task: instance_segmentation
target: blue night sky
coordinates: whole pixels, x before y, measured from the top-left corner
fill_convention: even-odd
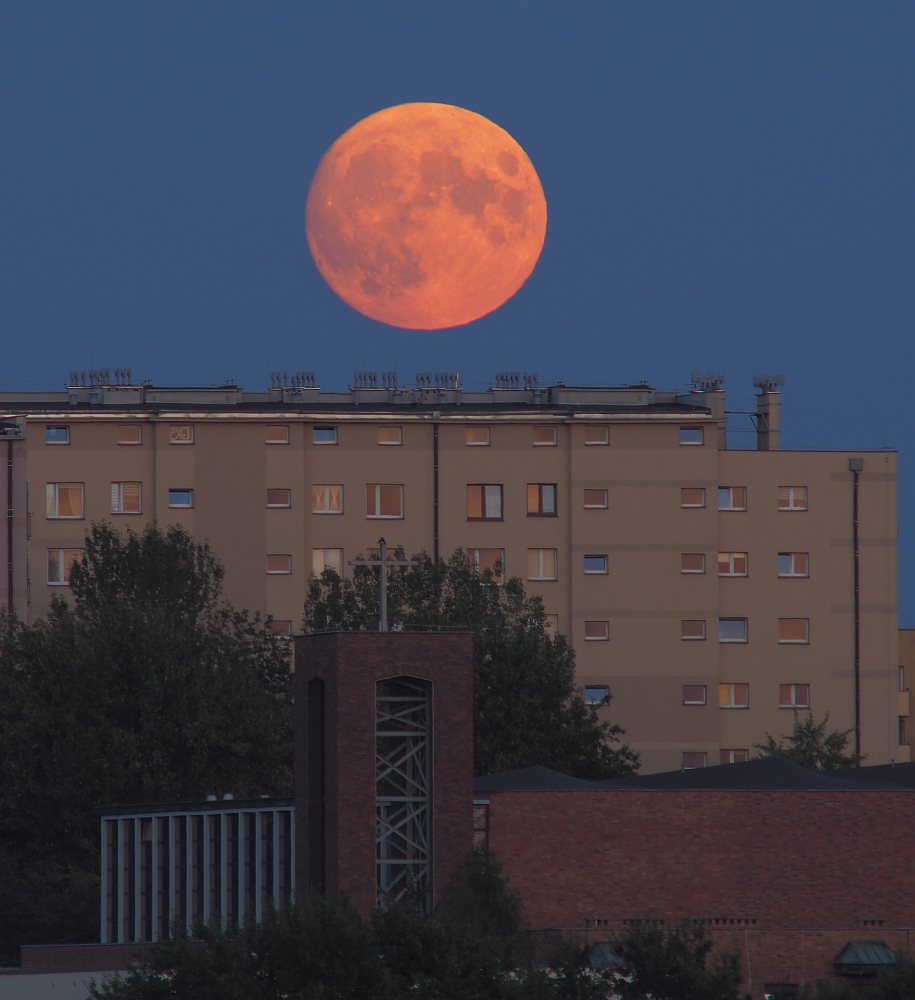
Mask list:
[[[784,371],[783,445],[788,448],[894,448],[900,450],[901,623],[915,626],[915,509],[913,367],[915,220],[915,5],[908,2],[531,2],[385,3],[7,2],[0,37],[0,298],[3,326],[3,389],[61,388],[71,368],[131,366],[136,377],[160,383],[213,383],[231,379],[250,389],[265,388],[272,369],[315,369],[323,388],[343,387],[356,369],[395,369],[408,384],[417,370],[458,370],[467,387],[486,386],[496,370],[537,371],[542,382],[617,383],[646,380],[665,388],[684,387],[694,369],[724,374],[730,409],[751,410],[753,374]],[[549,206],[548,235],[541,261],[522,291],[498,311],[468,326],[438,333],[400,331],[366,319],[335,298],[312,265],[303,232],[303,207],[312,175],[326,148],[357,120],[390,105],[414,101],[455,103],[491,118],[521,142],[540,174]],[[734,446],[752,446],[750,433],[733,434]]]

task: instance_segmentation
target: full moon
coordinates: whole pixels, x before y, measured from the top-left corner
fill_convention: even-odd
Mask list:
[[[464,325],[495,310],[516,293],[531,274],[541,253],[546,231],[546,203],[539,177],[524,150],[505,130],[478,114],[458,107],[434,103],[411,103],[388,108],[363,119],[338,138],[320,161],[307,198],[305,217],[307,240],[318,270],[334,292],[360,313],[387,324],[408,329],[431,330]]]

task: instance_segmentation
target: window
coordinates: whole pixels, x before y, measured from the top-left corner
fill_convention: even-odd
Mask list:
[[[488,548],[468,548],[467,553],[471,564],[476,572],[482,574],[487,570],[492,573],[495,582],[501,583],[505,571],[504,567],[505,559],[504,549]]]
[[[555,426],[542,426],[533,428],[533,446],[555,446],[557,442],[557,432]]]
[[[682,685],[682,701],[683,705],[696,706],[703,706],[707,704],[707,685]]]
[[[170,445],[194,445],[194,425],[190,424],[181,424],[179,425],[171,425],[169,431],[169,441]]]
[[[605,489],[584,489],[584,503],[583,505],[585,509],[606,509],[608,506],[608,491]]]
[[[313,444],[318,445],[337,445],[337,427],[325,425],[313,425],[312,436]]]
[[[290,429],[289,425],[284,424],[282,425],[265,425],[265,444],[278,445],[286,445],[290,443]]]
[[[288,554],[268,554],[266,557],[266,570],[267,574],[276,575],[287,575],[292,573],[291,561],[292,557]]]
[[[602,705],[608,701],[608,690],[606,686],[586,686],[584,689],[584,700],[586,704],[593,705]]]
[[[112,482],[111,487],[111,513],[141,513],[141,482]]]
[[[584,555],[583,560],[583,569],[585,574],[608,574],[608,557],[604,554],[597,555]]]
[[[476,426],[465,428],[465,444],[468,446],[490,446],[490,428],[485,426]]]
[[[271,619],[267,625],[268,630],[272,635],[282,637],[287,637],[292,635],[292,620]]]
[[[707,752],[690,751],[692,752],[683,751],[682,756],[681,769],[685,770],[688,769],[705,768],[707,765]]]
[[[51,519],[82,519],[84,515],[84,483],[47,483],[46,488],[46,495],[47,517]]]
[[[745,683],[719,683],[719,707],[727,709],[747,709],[749,706],[749,684]]]
[[[393,446],[398,446],[402,445],[402,428],[399,426],[379,426],[377,429],[377,442],[380,445]]]
[[[706,561],[704,553],[681,553],[681,573],[686,574],[704,574],[706,571]]]
[[[744,552],[719,552],[718,557],[718,568],[719,576],[727,576],[746,577],[748,574],[748,554]]]
[[[169,489],[168,494],[168,506],[171,508],[191,508],[194,506],[193,501],[193,490],[189,489]]]
[[[586,641],[609,641],[609,621],[585,621],[584,626],[584,637]]]
[[[810,709],[810,684],[779,684],[779,707],[782,709]]]
[[[791,552],[778,553],[778,577],[809,577],[809,553]]]
[[[748,622],[746,618],[719,618],[719,642],[724,643],[746,643],[748,640]]]
[[[809,643],[809,618],[778,618],[778,642],[784,644],[804,644]]]
[[[312,513],[319,514],[343,514],[343,486],[339,484],[314,484],[312,488]]]
[[[547,614],[544,616],[545,620],[545,633],[551,640],[556,638],[559,632],[559,618],[558,614]]]
[[[703,488],[681,488],[681,501],[680,506],[683,508],[704,508],[706,505],[706,490]]]
[[[53,445],[70,445],[69,430],[69,426],[49,426],[46,426],[46,444]]]
[[[806,511],[808,508],[808,500],[807,487],[803,486],[780,486],[778,489],[778,509],[781,511]]]
[[[609,428],[605,425],[591,425],[585,427],[585,437],[584,442],[586,446],[604,446],[609,445]]]
[[[718,507],[719,511],[747,511],[747,491],[745,487],[718,487]]]
[[[396,519],[403,518],[403,485],[367,484],[367,518]]]
[[[467,520],[502,520],[502,485],[494,484],[468,484],[466,490]]]
[[[748,749],[723,749],[719,750],[720,762],[722,765],[726,764],[741,763],[749,760],[749,753]]]
[[[681,620],[681,640],[706,640],[706,620]]]
[[[291,489],[266,489],[266,506],[269,508],[291,508]]]
[[[133,446],[142,444],[142,425],[137,422],[132,424],[120,424],[117,428],[117,444],[122,445]]]
[[[59,586],[69,584],[71,566],[82,559],[84,553],[83,549],[62,549],[47,549],[48,564],[47,581],[49,585]]]
[[[527,484],[527,516],[556,516],[556,484]]]
[[[315,575],[320,576],[327,569],[332,570],[342,577],[343,573],[343,548],[322,548],[320,549],[313,549],[313,555],[312,568]]]
[[[528,549],[528,580],[557,580],[557,549]]]
[[[701,427],[681,427],[679,433],[679,442],[681,446],[701,446],[704,442],[703,428]]]

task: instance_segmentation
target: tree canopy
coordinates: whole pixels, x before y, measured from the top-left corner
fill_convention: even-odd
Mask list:
[[[767,731],[765,743],[754,745],[761,757],[785,757],[812,771],[825,771],[859,766],[864,757],[847,750],[851,737],[852,730],[828,730],[829,713],[819,722],[814,721],[812,714],[800,719],[795,711],[792,733],[781,736],[777,742]]]
[[[0,783],[0,905],[0,961],[10,961],[19,942],[92,939],[97,932],[99,845],[97,807],[113,803],[189,800],[226,792],[238,795],[289,794],[292,786],[292,701],[288,643],[271,635],[264,622],[234,609],[221,598],[223,571],[207,545],[195,542],[183,528],[150,526],[140,534],[120,535],[110,524],[94,524],[87,538],[84,559],[71,570],[72,603],[56,598],[47,617],[30,626],[10,615],[0,618],[0,755],[5,779]]]
[[[413,557],[416,566],[388,568],[388,618],[394,628],[408,630],[463,629],[473,631],[475,771],[479,775],[539,764],[579,777],[593,779],[634,773],[638,766],[638,755],[627,744],[617,745],[625,730],[599,718],[596,706],[586,704],[575,684],[575,654],[564,635],[548,636],[541,598],[526,595],[521,580],[512,577],[500,585],[489,570],[478,573],[460,548],[446,561],[435,561],[423,552]],[[310,632],[330,630],[372,630],[378,628],[378,584],[376,571],[356,565],[352,579],[344,579],[330,569],[311,581],[305,609],[304,630]]]

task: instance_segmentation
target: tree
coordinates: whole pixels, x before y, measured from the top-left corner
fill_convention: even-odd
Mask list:
[[[586,704],[576,686],[574,652],[562,634],[550,639],[540,597],[526,596],[522,582],[513,577],[500,586],[489,569],[478,574],[463,551],[459,548],[448,561],[434,561],[424,552],[414,557],[417,566],[389,568],[388,615],[395,628],[410,630],[465,629],[473,631],[474,689],[474,760],[477,775],[540,764],[583,778],[593,779],[634,773],[638,766],[638,754],[627,745],[614,746],[625,731],[618,726],[599,720],[596,707]],[[378,589],[376,572],[357,566],[351,581],[330,570],[310,582],[303,627],[308,632],[330,630],[374,630],[378,622]]]
[[[838,731],[827,731],[829,713],[818,723],[808,714],[802,721],[795,710],[793,730],[790,734],[782,736],[777,743],[767,731],[765,743],[754,745],[762,757],[785,757],[812,771],[826,771],[859,766],[864,757],[860,757],[853,752],[847,752],[852,730]]]
[[[65,600],[56,599],[47,618],[30,626],[9,615],[0,619],[0,755],[4,778],[0,786],[0,897],[11,901],[0,920],[0,959],[13,960],[17,943],[93,939],[97,931],[99,853],[98,807],[107,803],[197,800],[209,793],[289,794],[292,783],[292,705],[288,647],[257,618],[234,610],[220,598],[223,570],[206,544],[198,544],[181,528],[148,527],[143,533],[123,536],[108,524],[96,524],[86,539],[85,557],[71,571],[72,609]]]

